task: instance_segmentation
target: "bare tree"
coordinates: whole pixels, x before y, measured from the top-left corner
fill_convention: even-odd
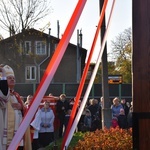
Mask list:
[[[126,29],[115,38],[116,39],[111,41],[112,55],[116,61],[117,58],[118,60],[118,57],[122,57],[124,59],[130,59],[131,61],[131,53],[132,37],[132,32],[131,28],[127,28],[129,29]]]
[[[26,29],[29,27],[33,27],[35,23],[42,19],[50,13],[52,9],[51,10],[50,4],[51,0],[0,0],[0,27],[5,30],[11,33],[12,34],[18,33],[21,30]]]

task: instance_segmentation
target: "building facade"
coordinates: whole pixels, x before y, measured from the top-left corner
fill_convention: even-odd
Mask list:
[[[12,67],[15,73],[17,83],[39,83],[51,59],[60,40],[60,39],[50,35],[50,31],[49,30],[49,34],[44,33],[35,29],[26,29],[20,33],[12,36],[6,39],[1,40],[0,43],[0,60],[1,60],[0,64],[6,64]],[[52,80],[52,83],[79,83],[85,64],[86,54],[87,54],[87,50],[85,49],[79,44],[76,45],[69,43],[62,59]]]

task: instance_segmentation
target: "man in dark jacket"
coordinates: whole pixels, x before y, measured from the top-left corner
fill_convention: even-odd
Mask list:
[[[69,103],[66,99],[66,95],[65,94],[61,94],[58,101],[57,100],[56,109],[57,116],[60,122],[59,131],[59,137],[61,138],[63,135],[63,128],[65,125],[65,116],[69,108]]]

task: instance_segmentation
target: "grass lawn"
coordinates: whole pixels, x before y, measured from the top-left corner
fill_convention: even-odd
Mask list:
[[[73,137],[69,145],[68,150],[71,149],[69,150],[73,150],[72,149],[80,139],[84,139],[83,138],[84,133],[80,132],[75,132],[77,133],[74,133]],[[61,149],[62,139],[63,138],[56,140],[56,143],[52,143],[44,149],[47,150],[55,150],[54,147],[55,144],[58,146],[56,150],[60,150]]]

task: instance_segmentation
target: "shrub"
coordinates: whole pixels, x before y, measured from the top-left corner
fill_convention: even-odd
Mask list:
[[[97,130],[93,132],[88,132],[84,133],[80,132],[75,133],[69,145],[68,150],[131,150],[133,149],[132,134],[132,130],[131,128],[127,130],[123,129],[120,129],[118,126],[117,128],[113,128],[107,129],[107,128],[99,130]],[[62,139],[58,139],[60,140],[57,140],[57,144],[58,148],[56,149],[60,150],[61,149]],[[53,150],[54,144],[54,143],[50,145],[44,150]]]
[[[132,129],[125,130],[117,128],[112,128],[108,129],[106,128],[102,130],[97,130],[94,132],[87,132],[84,136],[82,140],[79,140],[75,147],[71,150],[131,150],[133,149],[132,138]]]

